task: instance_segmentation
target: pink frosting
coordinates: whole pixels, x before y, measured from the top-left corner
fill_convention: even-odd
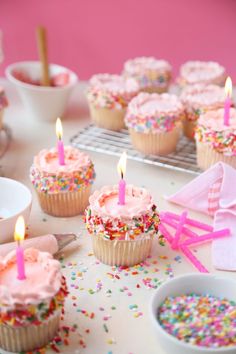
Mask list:
[[[60,263],[56,260],[54,260],[51,254],[44,252],[40,252],[37,250],[32,248],[30,249],[26,249],[24,253],[26,277],[25,280],[17,280],[16,254],[15,250],[11,252],[5,257],[0,257],[0,304],[4,305],[4,307],[8,307],[12,310],[18,305],[26,305],[30,304],[35,305],[47,300],[51,300],[59,290],[61,286],[62,275],[60,269]]]
[[[104,186],[100,191],[95,191],[93,195],[89,198],[90,207],[93,212],[101,217],[125,219],[126,220],[131,220],[133,217],[142,215],[150,211],[153,205],[153,201],[151,195],[146,189],[142,188],[135,187],[132,185],[126,185],[126,201],[125,205],[118,205],[118,185],[113,186]]]
[[[158,60],[153,57],[137,57],[139,58],[132,59],[125,62],[124,67],[125,72],[126,72],[132,75],[143,73],[147,71],[156,71],[160,72],[171,71],[171,67],[169,63],[167,61],[163,60]]]
[[[93,76],[90,80],[90,86],[96,89],[106,91],[110,93],[117,94],[121,95],[127,93],[135,93],[139,91],[139,86],[136,80],[132,78],[127,79],[122,76],[118,75],[104,74],[98,74]]]
[[[216,85],[209,85],[207,86],[199,84],[194,85],[186,87],[183,91],[180,97],[182,102],[187,105],[189,105],[194,108],[199,108],[205,107],[210,108],[210,107],[214,108],[221,107],[224,105],[225,97],[225,93],[223,88]]]
[[[64,146],[65,160],[65,165],[59,165],[58,157],[58,153],[56,148],[52,148],[48,150],[46,149],[40,151],[34,158],[34,167],[40,171],[46,173],[50,174],[54,174],[58,172],[63,173],[72,173],[80,170],[90,165],[91,161],[89,157],[86,153],[82,152],[76,148],[69,146]]]
[[[167,114],[174,114],[176,115],[182,113],[183,109],[183,106],[179,99],[176,95],[164,93],[163,94],[151,93],[153,94],[145,93],[141,93],[133,99],[129,104],[128,109],[129,113],[132,114],[146,116],[156,116],[156,114],[161,115],[162,113],[166,115]]]
[[[213,131],[235,131],[236,134],[236,109],[232,108],[230,108],[230,125],[228,126],[224,125],[224,109],[221,109],[209,111],[204,114],[200,115],[199,122],[198,120],[199,125],[201,125]]]
[[[180,70],[180,74],[183,79],[187,81],[186,82],[190,84],[201,83],[211,83],[215,82],[219,84],[218,80],[224,79],[225,73],[225,68],[216,62],[210,61],[206,62],[202,61],[189,61],[187,62],[181,66]]]

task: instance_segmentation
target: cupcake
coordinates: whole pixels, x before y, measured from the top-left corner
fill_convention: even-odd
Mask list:
[[[178,82],[182,88],[183,87],[195,84],[202,84],[206,85],[213,84],[223,86],[225,82],[226,76],[225,68],[216,62],[210,61],[207,62],[203,61],[189,61],[181,66],[180,71],[180,76]]]
[[[44,346],[51,340],[52,340],[58,331],[61,311],[67,292],[65,279],[61,273],[59,261],[53,259],[49,253],[41,252],[33,248],[25,250],[24,254],[26,278],[22,280],[18,280],[17,276],[16,253],[15,251],[10,252],[5,258],[0,257],[0,347],[5,350],[12,352],[20,352],[31,351]]]
[[[127,106],[131,99],[139,93],[139,86],[136,80],[132,79],[125,79],[124,77],[117,75],[103,74],[99,74],[92,77],[90,81],[90,85],[87,94],[88,103],[89,103],[90,112],[93,122],[99,127],[111,130],[118,131],[125,128],[124,122],[124,118]]]
[[[195,136],[197,144],[197,162],[199,167],[204,170],[208,169],[212,165],[220,161],[228,164],[235,168],[236,168],[236,111],[234,108],[230,108],[230,122],[229,126],[224,125],[224,109],[213,110],[201,115],[198,121],[198,127],[197,125]]]
[[[184,114],[184,108],[177,96],[165,93],[160,95],[155,93],[151,94],[147,93],[141,93],[131,101],[128,108],[125,121],[130,133],[132,143],[135,148],[144,154],[165,155],[175,151],[179,137],[181,128],[181,120]]]
[[[1,86],[0,88],[0,131],[3,127],[3,120],[4,110],[8,105],[8,101],[6,97],[4,89]]]
[[[89,200],[90,204],[86,211],[85,219],[87,228],[92,238],[93,250],[96,257],[105,264],[121,266],[132,266],[145,260],[150,255],[153,237],[158,233],[159,216],[150,194],[146,189],[135,187],[131,185],[126,186],[126,201],[124,205],[118,204],[118,185],[114,186],[106,186],[92,195]]]
[[[70,146],[66,146],[64,150],[65,161],[65,165],[60,165],[58,161],[58,152],[56,148],[42,150],[34,157],[33,164],[30,171],[30,178],[35,188],[42,210],[46,213],[54,216],[65,217],[77,215],[84,212],[84,211],[87,206],[92,184],[95,178],[95,173],[93,164],[88,155]]]
[[[170,84],[172,73],[172,69],[170,65],[167,61],[163,60],[158,60],[153,57],[139,57],[125,62],[124,67],[123,75],[126,77],[131,77],[135,78],[138,82],[142,91],[145,91],[151,93],[153,92],[162,93],[168,90]]]
[[[183,127],[184,133],[188,138],[193,139],[198,118],[199,118],[200,114],[204,113],[209,110],[216,109],[224,107],[225,97],[224,89],[216,85],[206,85],[197,84],[195,85],[189,86],[184,89],[180,97],[181,100],[185,108],[185,118],[183,121]]]

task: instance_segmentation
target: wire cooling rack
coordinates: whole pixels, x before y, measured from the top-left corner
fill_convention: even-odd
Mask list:
[[[127,130],[123,130],[119,132],[115,132],[97,127],[91,124],[80,131],[74,136],[70,140],[73,146],[83,149],[111,155],[119,156],[125,150],[127,153],[129,158],[140,162],[168,168],[174,170],[182,171],[194,174],[197,174],[201,172],[196,163],[196,154],[195,143],[182,136],[177,146],[176,152],[168,155],[169,156],[163,156],[145,155],[137,151],[132,147],[129,135]]]

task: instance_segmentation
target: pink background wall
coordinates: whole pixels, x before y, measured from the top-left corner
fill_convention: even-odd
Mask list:
[[[17,61],[37,58],[35,35],[35,27],[39,24],[45,25],[48,29],[49,53],[50,61],[67,66],[76,71],[81,79],[87,79],[93,74],[99,72],[119,72],[125,59],[143,55],[151,55],[169,60],[177,73],[180,64],[189,59],[212,60],[218,61],[227,67],[230,73],[236,81],[236,0],[230,0],[4,0],[0,0],[0,27],[4,33],[4,42],[5,60],[0,69],[1,76],[7,64]]]

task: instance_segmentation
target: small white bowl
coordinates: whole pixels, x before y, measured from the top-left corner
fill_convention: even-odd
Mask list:
[[[69,73],[69,82],[64,86],[53,87],[39,86],[23,82],[19,80],[14,76],[14,72],[20,72],[22,71],[28,75],[32,80],[39,80],[41,73],[41,66],[40,62],[34,61],[25,61],[23,62],[19,62],[9,65],[6,69],[6,75],[9,81],[15,85],[30,116],[45,121],[55,121],[57,117],[61,117],[64,113],[69,96],[71,92],[78,80],[78,78],[76,74],[70,70],[62,66],[54,64],[50,64],[49,68],[51,77],[52,77],[58,74]]]
[[[8,178],[0,177],[0,217],[4,218],[0,220],[0,244],[2,243],[14,241],[14,231],[17,218],[21,215],[23,216],[26,224],[27,224],[29,218],[32,202],[32,195],[29,189],[24,185],[17,181]]]
[[[165,331],[161,326],[157,319],[158,308],[168,296],[175,296],[183,294],[188,294],[192,292],[200,295],[209,294],[222,298],[224,297],[230,300],[236,300],[236,281],[219,275],[201,274],[197,274],[189,274],[177,277],[168,281],[159,287],[159,288],[155,293],[151,301],[150,310],[151,319],[155,330],[158,341],[166,353],[173,354],[236,354],[236,346],[232,347],[221,347],[216,349],[197,346],[179,340]]]

